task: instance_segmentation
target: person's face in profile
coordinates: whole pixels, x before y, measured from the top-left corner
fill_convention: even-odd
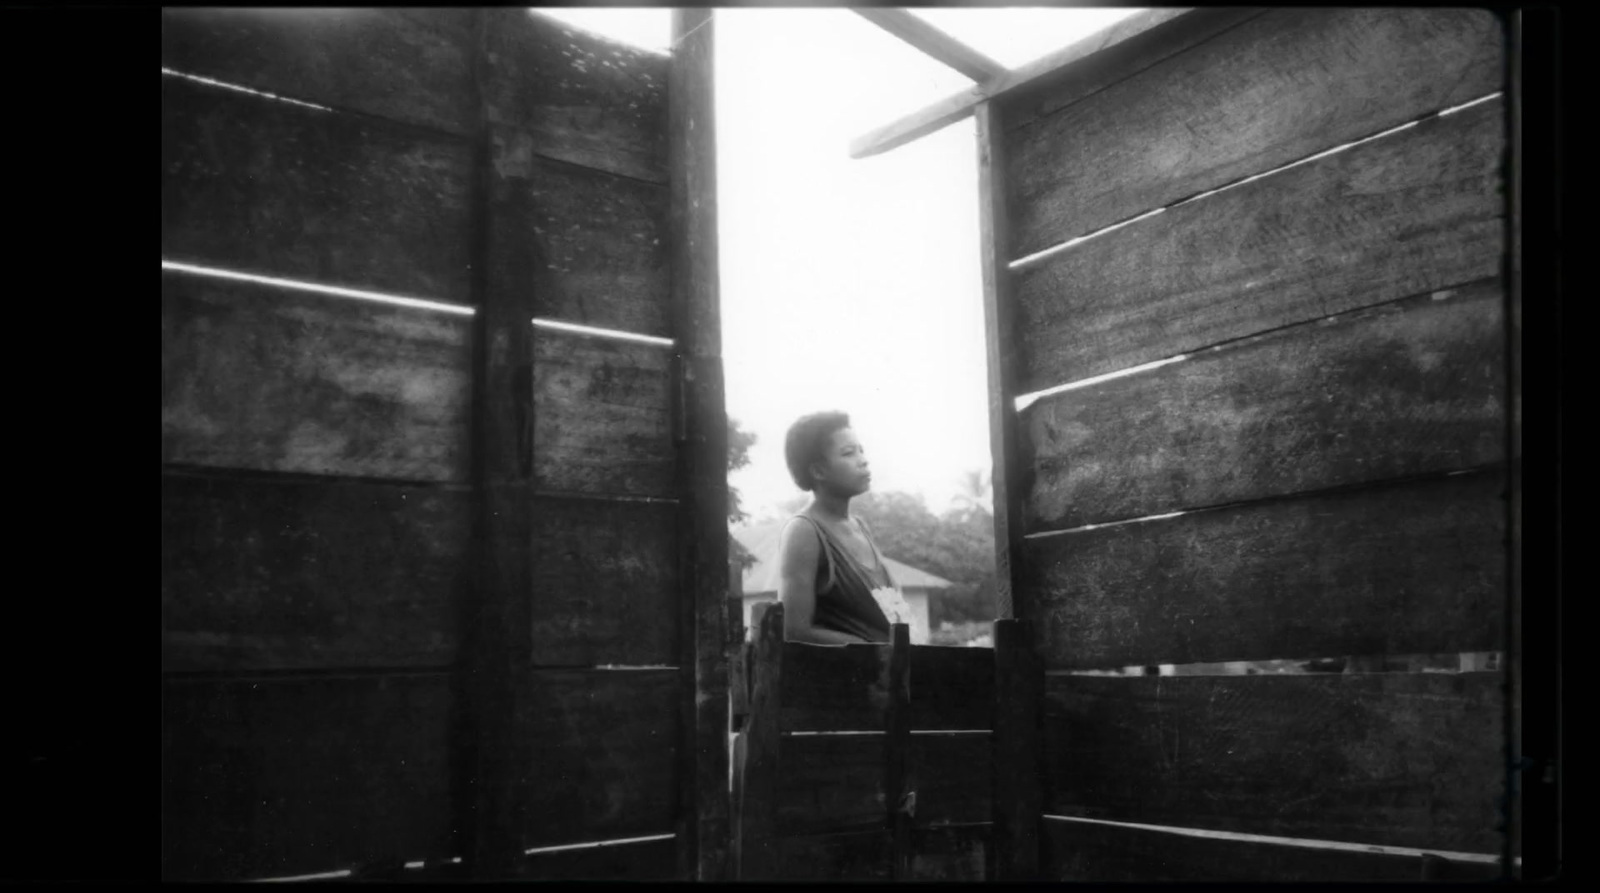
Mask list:
[[[852,429],[846,428],[833,432],[823,452],[823,461],[812,464],[817,488],[852,497],[870,490],[871,477],[869,465],[864,449]]]

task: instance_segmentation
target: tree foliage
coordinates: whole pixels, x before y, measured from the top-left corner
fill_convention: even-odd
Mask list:
[[[729,473],[749,465],[748,451],[757,439],[754,433],[743,430],[735,418],[727,416],[727,469]],[[755,563],[755,557],[729,533],[730,576],[733,590],[738,593],[740,579],[743,571]],[[727,518],[730,526],[742,522],[748,518],[748,514],[743,510],[739,491],[730,485],[727,489],[728,497]]]

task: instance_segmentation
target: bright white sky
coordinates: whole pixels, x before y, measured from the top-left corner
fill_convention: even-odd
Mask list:
[[[975,127],[971,119],[897,149],[862,161],[847,157],[850,139],[971,85],[970,81],[844,8],[717,9],[717,115],[721,290],[727,412],[758,437],[749,466],[729,477],[756,518],[798,493],[783,464],[782,443],[788,424],[804,413],[828,408],[848,411],[873,463],[875,489],[920,493],[935,512],[945,509],[964,471],[990,468],[977,206]],[[1118,8],[940,9],[912,11],[1009,68],[1024,64],[1140,10]],[[670,9],[539,9],[573,25],[640,46],[663,49],[670,43]]]

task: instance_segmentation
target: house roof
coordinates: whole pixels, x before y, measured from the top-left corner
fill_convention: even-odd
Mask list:
[[[755,563],[744,571],[742,581],[744,594],[748,596],[777,592],[779,573],[778,550],[781,532],[787,520],[783,519],[734,529],[731,534],[755,557]],[[954,585],[947,580],[884,555],[884,562],[896,582],[902,588],[942,589]]]

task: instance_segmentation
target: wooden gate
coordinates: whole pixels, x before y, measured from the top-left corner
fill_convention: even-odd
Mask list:
[[[479,877],[719,877],[725,849],[725,454],[715,270],[708,14],[678,13],[672,57],[625,48],[520,10],[165,10],[162,17],[163,313],[163,878],[416,875],[423,866]]]
[[[1400,656],[1501,652],[1515,656],[1508,495],[1518,398],[1508,379],[1517,313],[1507,258],[1507,82],[1501,21],[1482,10],[1217,10],[1179,16],[979,107],[992,390],[1003,589],[1046,669],[1037,794],[1040,874],[1051,880],[1270,880],[1413,879],[1424,873],[1498,873],[1497,859],[1518,853],[1506,768],[1517,694],[1501,669],[1406,673]],[[1274,660],[1345,664],[1344,674],[1124,676],[1121,667]]]

